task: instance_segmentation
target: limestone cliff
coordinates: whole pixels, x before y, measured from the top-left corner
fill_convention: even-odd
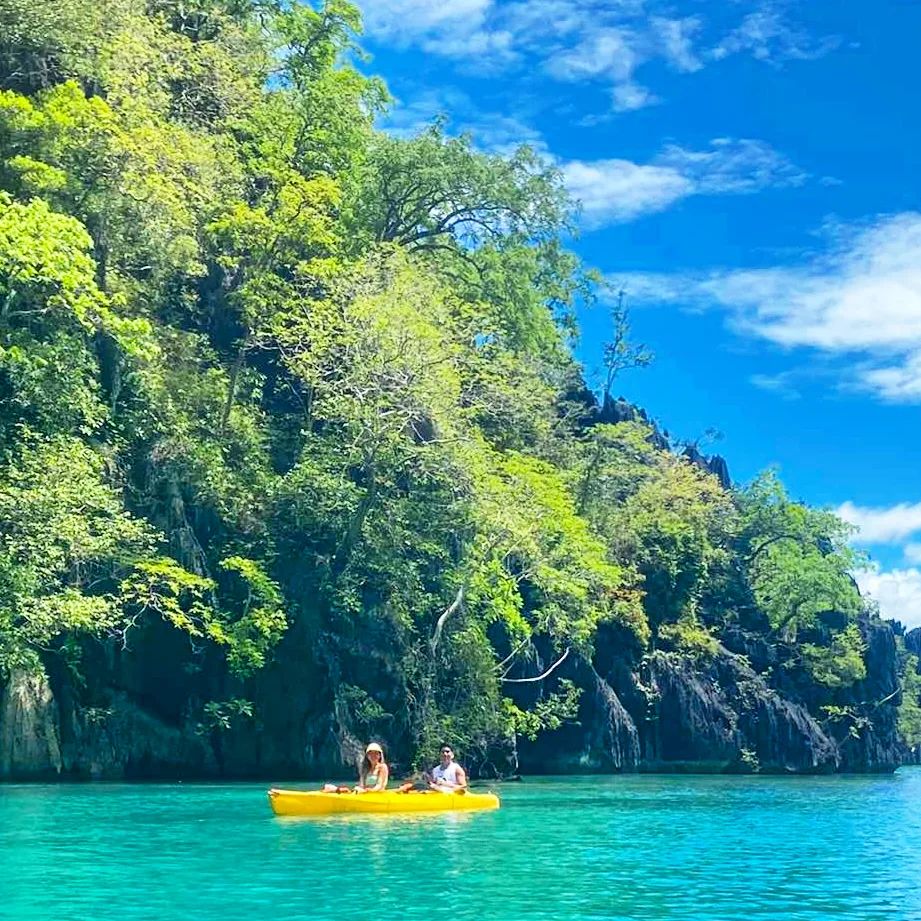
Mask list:
[[[867,619],[860,624],[866,640],[867,678],[848,689],[823,690],[790,674],[775,675],[762,641],[742,633],[729,634],[714,656],[704,659],[658,650],[633,663],[621,655],[615,643],[600,643],[593,663],[574,659],[559,671],[582,688],[579,717],[533,742],[524,741],[504,759],[478,765],[484,772],[563,773],[642,771],[809,773],[892,771],[907,757],[896,731],[898,695],[897,658],[893,632],[887,623]],[[111,657],[104,682],[94,689],[97,706],[81,705],[65,678],[15,672],[0,692],[0,779],[207,777],[317,778],[349,774],[353,755],[324,680],[292,652],[288,660],[283,653],[252,688],[257,716],[218,733],[189,718],[191,690],[184,672],[173,682],[158,670],[156,649],[148,643],[141,653]],[[396,769],[408,768],[408,742],[392,731],[386,736]]]

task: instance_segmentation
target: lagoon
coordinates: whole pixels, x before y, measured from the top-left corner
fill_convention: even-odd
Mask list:
[[[903,768],[894,775],[861,777],[620,776],[534,779],[497,786],[504,805],[497,813],[405,817],[360,816],[286,820],[272,817],[261,784],[177,784],[11,785],[0,787],[0,920],[5,921],[94,921],[109,917],[125,921],[268,921],[373,919],[377,921],[519,921],[541,919],[560,921],[775,921],[921,919],[921,769]]]

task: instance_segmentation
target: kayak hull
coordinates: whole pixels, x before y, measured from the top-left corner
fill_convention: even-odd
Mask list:
[[[276,816],[314,816],[340,814],[398,814],[455,811],[490,810],[499,808],[499,798],[493,793],[445,793],[430,791],[346,793],[282,790],[273,789],[268,792],[269,802]]]

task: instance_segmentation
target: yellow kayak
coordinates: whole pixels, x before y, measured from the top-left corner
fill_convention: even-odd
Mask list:
[[[270,789],[268,793],[269,801],[275,814],[279,816],[301,816],[355,813],[410,813],[498,809],[500,804],[498,797],[492,793],[445,793],[434,791],[413,791],[405,792],[393,791],[358,793],[351,792],[345,793]]]

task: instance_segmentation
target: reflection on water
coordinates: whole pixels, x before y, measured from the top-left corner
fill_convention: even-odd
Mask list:
[[[375,814],[284,820],[272,816],[261,785],[113,785],[0,787],[0,920],[94,921],[114,915],[122,921],[264,921],[348,921],[368,915],[393,921],[422,921],[448,913],[453,921],[621,921],[627,919],[707,921],[830,921],[921,920],[918,872],[921,867],[921,770],[904,769],[893,777],[756,778],[728,777],[617,777],[535,780],[499,788],[504,807],[496,812],[391,816]]]

